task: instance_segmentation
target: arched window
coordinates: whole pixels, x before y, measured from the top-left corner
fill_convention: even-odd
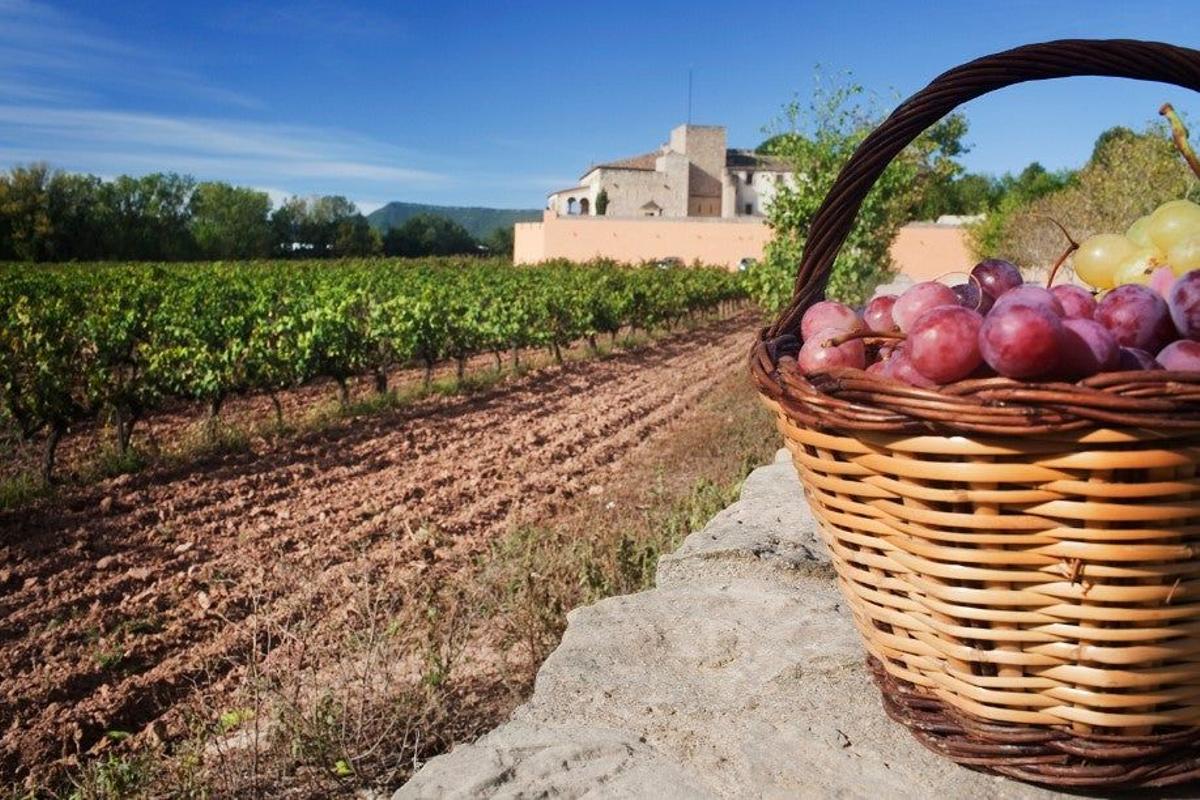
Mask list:
[[[572,198],[568,198],[567,207],[567,215],[576,215],[578,211],[575,197],[570,197]]]
[[[579,211],[580,215],[590,215],[590,204],[588,198],[582,198],[579,203]]]

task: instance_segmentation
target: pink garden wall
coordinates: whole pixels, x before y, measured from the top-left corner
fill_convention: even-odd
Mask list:
[[[614,218],[594,216],[562,216],[546,211],[542,222],[516,223],[514,257],[517,264],[529,264],[555,258],[583,261],[603,256],[628,263],[675,257],[686,263],[695,261],[735,268],[743,258],[760,258],[772,232],[760,218]],[[949,272],[969,270],[974,262],[967,245],[966,232],[962,227],[915,223],[902,228],[891,250],[892,258],[900,271],[918,280],[933,278]]]

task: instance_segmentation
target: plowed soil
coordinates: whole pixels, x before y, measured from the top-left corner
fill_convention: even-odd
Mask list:
[[[715,383],[742,368],[754,317],[744,314],[668,338],[640,350],[538,370],[474,397],[431,398],[401,410],[343,421],[332,428],[268,442],[181,468],[159,469],[68,491],[35,507],[0,513],[0,765],[0,775],[15,780],[50,769],[102,744],[106,731],[168,730],[178,723],[171,713],[193,694],[228,679],[211,666],[247,643],[250,609],[282,619],[299,611],[336,631],[339,588],[349,569],[365,561],[386,567],[393,579],[453,569],[514,523],[551,518],[649,437],[667,433]],[[418,532],[431,526],[440,532],[434,541]]]

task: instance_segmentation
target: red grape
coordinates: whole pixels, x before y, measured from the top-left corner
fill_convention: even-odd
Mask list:
[[[998,298],[993,308],[998,309],[1003,306],[1016,304],[1044,306],[1060,317],[1066,316],[1064,307],[1057,297],[1051,291],[1032,284],[1023,284],[1005,293]]]
[[[1079,286],[1071,284],[1062,284],[1053,287],[1050,291],[1061,304],[1066,318],[1093,319],[1094,314],[1097,304],[1092,293]]]
[[[864,343],[862,339],[853,339],[836,346],[828,346],[828,340],[847,332],[837,328],[828,328],[816,332],[804,342],[797,357],[798,366],[803,374],[831,369],[838,367],[864,368],[866,364]]]
[[[1195,340],[1200,339],[1200,270],[1195,270],[1187,273],[1176,280],[1169,293],[1168,300],[1170,315],[1179,334],[1183,338]]]
[[[806,341],[815,333],[822,330],[833,329],[843,333],[862,329],[862,321],[853,309],[839,302],[826,300],[816,303],[808,308],[801,319],[801,338]]]
[[[897,299],[896,295],[889,294],[875,297],[866,305],[863,315],[863,319],[868,329],[878,332],[891,332],[897,329],[891,312]]]
[[[882,360],[871,363],[865,370],[867,374],[878,375],[882,377],[886,376],[886,370],[888,365],[887,361]]]
[[[1187,339],[1181,339],[1169,344],[1158,353],[1157,360],[1164,369],[1178,371],[1200,371],[1200,342]]]
[[[1023,280],[1017,267],[1010,262],[1000,259],[988,259],[978,263],[969,274],[977,280],[983,292],[996,299],[1008,291],[1022,284]]]
[[[1147,285],[1153,290],[1165,298],[1169,296],[1170,291],[1176,279],[1175,274],[1171,267],[1167,266],[1161,266],[1156,268],[1151,273]]]
[[[1162,365],[1150,353],[1136,348],[1120,347],[1118,369],[1124,371],[1162,370]]]
[[[1117,368],[1119,363],[1119,347],[1113,335],[1102,325],[1090,319],[1067,319],[1062,321],[1063,331],[1063,342],[1059,370],[1065,377],[1076,379],[1090,376],[1100,372],[1109,371]]]
[[[1012,378],[1031,378],[1048,374],[1058,366],[1063,338],[1062,324],[1058,316],[1045,305],[1034,304],[1011,303],[1003,307],[997,306],[984,320],[979,332],[979,347],[984,360],[1001,375]]]
[[[922,282],[915,284],[905,291],[895,302],[892,309],[892,316],[900,330],[907,332],[921,315],[932,308],[945,305],[958,306],[958,299],[953,290],[942,284],[934,282]]]
[[[906,347],[886,362],[886,366],[883,372],[885,376],[906,384],[923,388],[934,388],[937,384],[923,374],[913,365]]]
[[[1170,341],[1176,338],[1176,332],[1167,303],[1157,293],[1145,286],[1134,284],[1126,284],[1113,289],[1098,304],[1094,318],[1108,329],[1122,346],[1135,347],[1155,354]]]
[[[977,281],[973,279],[965,283],[956,285],[952,287],[960,305],[983,314],[987,314],[995,300],[986,292],[982,292]]]
[[[936,383],[945,384],[964,378],[977,368],[982,360],[978,345],[978,334],[983,319],[978,312],[959,306],[941,306],[928,311],[915,321],[906,341],[905,350],[914,367],[922,374]]]

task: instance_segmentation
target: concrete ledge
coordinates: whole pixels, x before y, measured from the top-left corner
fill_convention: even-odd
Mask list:
[[[572,611],[563,642],[540,669],[533,697],[505,724],[478,741],[430,761],[392,798],[795,798],[1043,798],[1060,794],[967,770],[932,755],[886,717],[863,664],[864,654],[843,604],[792,467],[782,450],[776,463],[756,470],[747,480],[741,498],[659,563],[657,588]]]

